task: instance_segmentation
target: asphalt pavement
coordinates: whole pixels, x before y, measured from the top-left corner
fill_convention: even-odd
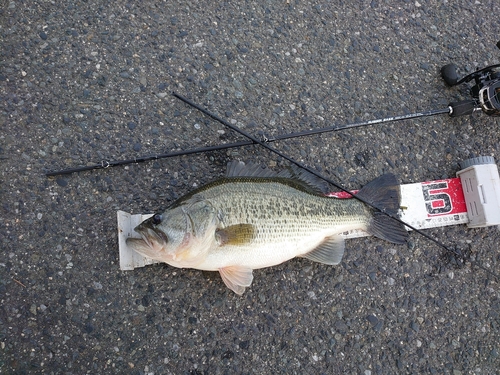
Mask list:
[[[399,114],[446,108],[449,102],[468,98],[468,86],[448,88],[439,76],[440,67],[453,61],[460,76],[500,61],[500,51],[494,46],[500,38],[500,3],[496,0],[472,1],[293,1],[80,1],[2,0],[0,7],[0,374],[409,374],[492,375],[500,373],[500,280],[467,262],[463,263],[420,235],[411,232],[408,245],[396,245],[371,237],[349,240],[343,262],[335,268],[297,258],[278,266],[255,271],[253,285],[240,297],[225,287],[217,273],[154,265],[131,271],[119,270],[116,210],[145,214],[159,211],[187,192],[222,175],[229,160],[252,161],[279,170],[287,162],[257,145],[47,178],[44,173],[67,168],[244,140],[232,131],[170,95],[174,90],[255,136],[264,137]],[[282,141],[273,144],[278,149],[350,189],[357,189],[385,172],[393,172],[403,184],[455,176],[460,160],[488,154],[500,161],[500,120],[478,112],[471,116],[452,118],[446,114]],[[425,231],[495,273],[500,273],[499,232],[497,227],[473,229],[462,225]]]

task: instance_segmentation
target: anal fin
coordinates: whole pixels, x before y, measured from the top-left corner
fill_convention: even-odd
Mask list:
[[[241,295],[244,293],[246,287],[250,286],[253,280],[253,271],[251,268],[240,266],[230,266],[228,267],[220,268],[219,271],[222,279],[227,287],[235,292],[236,294]]]
[[[310,252],[301,256],[313,261],[329,265],[336,265],[340,263],[342,259],[344,252],[345,246],[345,242],[343,238],[339,235],[334,236],[326,237],[324,241],[317,247]]]

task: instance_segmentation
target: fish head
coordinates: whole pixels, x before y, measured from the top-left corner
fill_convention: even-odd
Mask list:
[[[147,257],[167,263],[177,267],[192,267],[202,261],[215,237],[215,226],[216,216],[214,211],[209,204],[197,203],[188,205],[182,205],[164,212],[155,214],[141,223],[134,229],[142,238],[127,238],[127,244],[137,252]]]

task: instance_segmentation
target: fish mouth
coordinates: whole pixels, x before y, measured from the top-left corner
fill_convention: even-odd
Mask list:
[[[166,256],[165,250],[168,239],[166,235],[160,230],[145,225],[141,224],[134,229],[142,238],[128,238],[126,241],[127,245],[140,254],[149,258],[160,260]]]
[[[160,230],[155,228],[145,227],[144,227],[140,225],[139,226],[135,228],[135,231],[139,233],[144,241],[145,241],[151,246],[153,246],[153,243],[161,244],[163,245],[168,243],[168,238],[163,231]]]

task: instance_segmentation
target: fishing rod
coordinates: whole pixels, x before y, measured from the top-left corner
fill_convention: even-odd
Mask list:
[[[490,116],[500,116],[500,73],[495,70],[500,64],[492,65],[470,74],[461,79],[458,78],[456,65],[448,64],[441,68],[441,76],[450,87],[474,80],[476,84],[470,89],[471,99],[451,103],[445,108],[431,110],[409,114],[399,115],[342,125],[321,128],[279,135],[273,137],[263,136],[262,141],[267,143],[276,141],[337,131],[373,125],[432,116],[447,114],[451,117],[459,117],[481,111]],[[131,159],[108,161],[104,160],[98,163],[91,165],[71,168],[57,171],[47,172],[46,176],[51,177],[85,171],[103,169],[111,167],[127,165],[173,157],[208,152],[257,144],[252,140],[243,141],[204,147],[188,150],[136,157]],[[500,40],[496,45],[500,49]]]
[[[466,102],[460,102],[458,103],[452,103],[446,108],[410,114],[388,117],[338,126],[333,126],[279,135],[273,137],[263,136],[262,141],[267,142],[271,142],[324,133],[337,131],[371,125],[430,116],[447,113],[454,117],[454,113],[470,112],[470,103]],[[46,177],[51,177],[70,174],[78,172],[101,169],[105,169],[111,167],[127,165],[179,156],[215,151],[257,144],[251,140],[246,140],[238,142],[204,147],[187,150],[138,157],[130,159],[111,161],[102,161],[92,165],[77,167],[56,171],[46,173]]]

